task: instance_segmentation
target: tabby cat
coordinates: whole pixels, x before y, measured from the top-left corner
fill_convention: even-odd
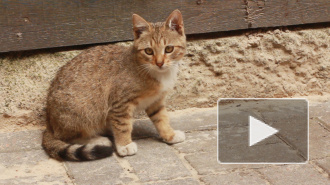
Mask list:
[[[137,146],[131,137],[134,110],[145,110],[164,142],[172,144],[185,141],[185,133],[178,130],[173,130],[169,123],[169,120],[165,106],[165,97],[167,93],[174,85],[178,71],[178,64],[186,52],[186,39],[184,31],[182,15],[179,10],[174,10],[165,22],[152,23],[148,22],[138,15],[133,15],[133,23],[134,43],[130,48],[114,45],[106,45],[94,47],[82,52],[59,70],[50,87],[47,100],[47,128],[43,136],[42,146],[50,156],[59,160],[79,161],[100,159],[112,155],[113,151],[111,141],[103,135],[113,135],[116,151],[121,156],[134,155],[137,151]]]

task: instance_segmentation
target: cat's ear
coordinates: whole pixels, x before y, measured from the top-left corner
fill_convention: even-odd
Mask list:
[[[181,12],[177,9],[178,10],[174,10],[167,19],[166,22],[166,27],[172,30],[176,31],[181,35],[185,34],[184,33],[183,20]]]
[[[138,39],[143,32],[148,31],[149,31],[150,27],[149,23],[144,19],[140,16],[136,14],[133,14],[132,18],[133,22],[133,26],[134,38],[137,39]]]

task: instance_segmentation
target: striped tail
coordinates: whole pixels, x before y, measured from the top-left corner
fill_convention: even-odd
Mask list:
[[[71,144],[67,143],[55,138],[52,132],[51,132],[47,129],[43,134],[43,138],[42,145],[43,147],[50,157],[54,158],[58,160],[73,161],[87,161],[101,159],[112,155],[113,151],[113,149],[110,142],[109,141],[110,145],[87,144],[83,145],[77,144]]]

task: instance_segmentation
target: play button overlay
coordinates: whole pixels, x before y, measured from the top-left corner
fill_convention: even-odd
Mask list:
[[[308,102],[304,99],[236,99],[220,99],[218,102],[218,163],[223,164],[281,164],[304,163],[308,162]]]
[[[278,130],[274,128],[267,125],[261,121],[257,119],[252,116],[250,116],[249,119],[249,146],[252,146],[261,141],[277,133],[278,131]]]

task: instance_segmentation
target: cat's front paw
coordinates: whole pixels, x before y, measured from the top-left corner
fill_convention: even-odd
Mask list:
[[[179,130],[175,130],[174,132],[175,134],[173,138],[171,139],[173,140],[167,141],[166,142],[166,143],[171,144],[179,143],[184,141],[185,139],[185,133]]]
[[[124,146],[118,145],[116,145],[117,153],[121,156],[127,156],[134,155],[137,151],[137,144],[134,142],[133,142],[129,144]]]

